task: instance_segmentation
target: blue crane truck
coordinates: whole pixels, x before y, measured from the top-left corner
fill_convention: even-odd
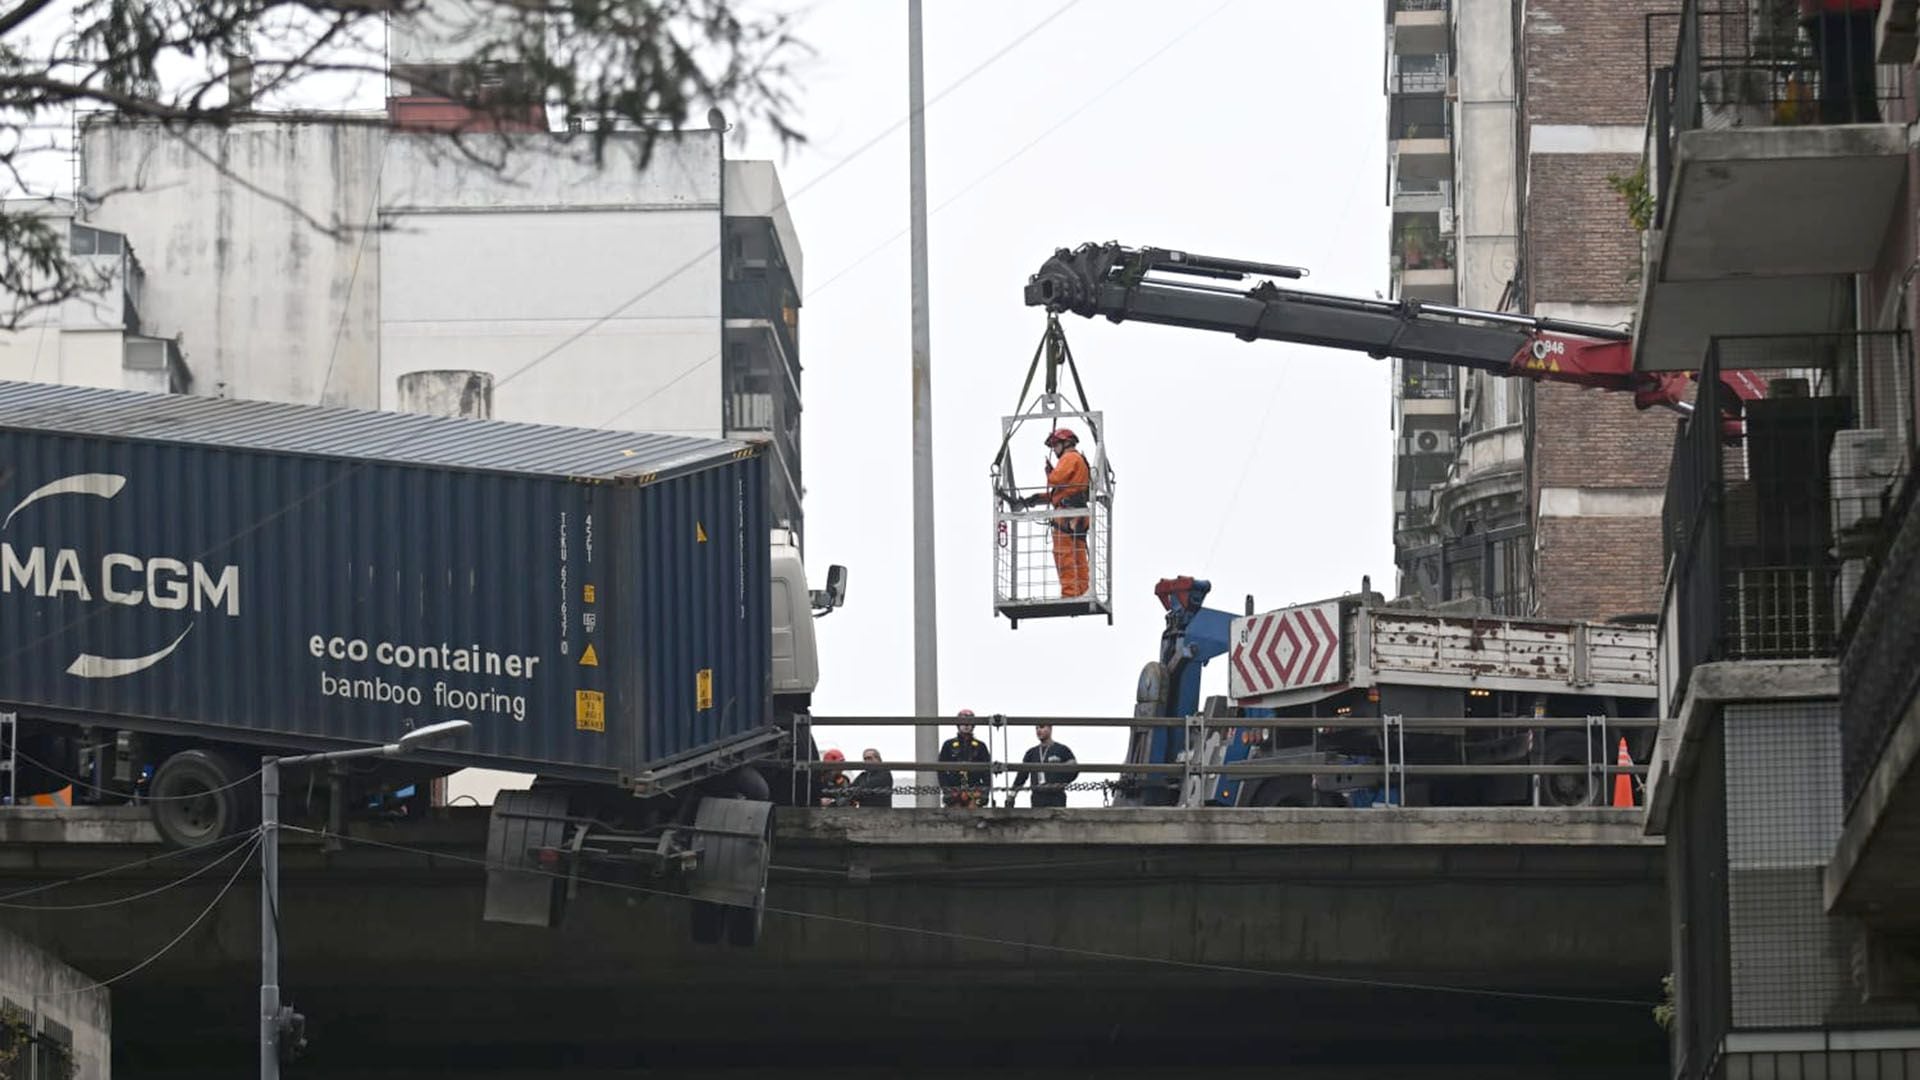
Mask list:
[[[1129,741],[1128,762],[1170,766],[1124,785],[1117,801],[1129,805],[1361,807],[1382,803],[1452,805],[1582,805],[1597,802],[1603,789],[1592,769],[1578,775],[1565,769],[1613,761],[1618,738],[1626,738],[1633,761],[1645,762],[1654,736],[1647,726],[1608,727],[1606,720],[1656,715],[1656,633],[1652,626],[1433,612],[1391,604],[1369,589],[1319,602],[1238,616],[1205,606],[1211,583],[1184,576],[1161,581],[1155,590],[1167,612],[1158,658],[1145,665],[1136,689],[1136,718],[1205,718],[1204,725],[1135,727]],[[1561,772],[1529,775],[1520,769],[1395,780],[1385,765],[1395,760],[1415,766],[1557,766]],[[1321,767],[1293,774],[1243,778],[1195,768],[1261,762]],[[1201,678],[1207,663],[1223,657],[1229,662],[1228,694],[1202,699]],[[1235,726],[1235,719],[1324,719],[1291,726]],[[1591,718],[1583,727],[1536,727],[1527,722],[1544,718]],[[1414,716],[1427,721],[1417,730],[1395,730],[1383,720]],[[1431,723],[1447,717],[1462,720],[1451,727]]]

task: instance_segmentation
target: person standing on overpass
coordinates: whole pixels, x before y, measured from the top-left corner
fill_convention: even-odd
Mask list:
[[[1031,778],[1034,785],[1030,804],[1035,808],[1066,807],[1066,786],[1077,778],[1078,771],[1036,772],[1021,770],[1014,780],[1005,806],[1014,807],[1018,791]],[[1029,764],[1049,764],[1069,765],[1077,764],[1073,752],[1067,745],[1053,741],[1051,724],[1038,724],[1035,730],[1038,743],[1026,752],[1023,761]]]
[[[984,742],[974,736],[973,710],[964,709],[959,712],[956,735],[943,744],[938,756],[939,763],[966,764],[966,768],[941,770],[938,775],[946,807],[977,808],[987,805],[989,796],[991,752]]]
[[[847,793],[854,806],[877,808],[892,807],[893,780],[891,770],[879,767],[882,759],[877,749],[869,748],[863,751],[863,762],[868,766],[854,780]]]

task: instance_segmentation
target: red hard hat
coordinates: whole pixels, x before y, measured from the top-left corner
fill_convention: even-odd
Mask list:
[[[956,714],[960,717],[971,718],[975,715],[973,711],[974,710],[963,708]]]
[[[1044,442],[1050,446],[1060,442],[1071,442],[1077,444],[1077,437],[1074,432],[1066,428],[1060,428],[1052,432]]]
[[[843,752],[838,749],[829,749],[823,753],[822,757],[823,761],[832,762],[844,762],[845,758]]]

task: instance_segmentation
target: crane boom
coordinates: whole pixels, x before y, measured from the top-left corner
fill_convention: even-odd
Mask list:
[[[1305,277],[1301,268],[1203,256],[1161,248],[1129,248],[1109,243],[1059,249],[1030,279],[1025,290],[1026,305],[1116,321],[1137,321],[1229,333],[1244,340],[1268,339],[1364,352],[1372,356],[1441,363],[1499,374],[1632,393],[1639,408],[1660,406],[1686,411],[1687,374],[1634,370],[1630,333],[1616,328],[1500,312],[1489,312],[1421,302],[1354,298],[1278,286],[1272,279]],[[1746,373],[1728,372],[1723,377],[1743,400],[1764,395]],[[1210,281],[1244,282],[1251,277],[1263,279],[1247,290],[1206,283]]]

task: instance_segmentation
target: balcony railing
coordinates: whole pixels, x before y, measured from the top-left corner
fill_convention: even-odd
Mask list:
[[[1393,0],[1393,10],[1398,12],[1446,11],[1448,0]]]
[[[1820,658],[1837,656],[1841,623],[1855,599],[1868,557],[1883,547],[1882,508],[1912,460],[1912,351],[1905,332],[1714,338],[1700,371],[1694,411],[1676,441],[1664,508],[1666,563],[1671,569],[1662,634],[1673,669],[1668,673],[1671,700],[1680,700],[1691,668],[1709,661]],[[1742,401],[1722,377],[1765,394]]]
[[[1400,396],[1404,399],[1452,399],[1457,393],[1457,370],[1450,365],[1417,361],[1404,361],[1400,370]]]
[[[1450,56],[1446,54],[1433,54],[1429,56],[1404,55],[1397,57],[1388,81],[1388,93],[1396,95],[1442,95],[1447,91],[1451,72]]]
[[[1845,801],[1850,811],[1882,755],[1890,732],[1920,690],[1920,613],[1914,612],[1915,598],[1920,596],[1920,513],[1915,512],[1917,486],[1911,474],[1900,495],[1887,508],[1889,544],[1866,563],[1856,606],[1843,629],[1844,650],[1841,667],[1842,781]]]
[[[1802,23],[1793,4],[1773,4],[1770,11],[1753,10],[1751,6],[1688,0],[1681,12],[1671,68],[1656,70],[1650,82],[1651,114],[1659,138],[1662,180],[1673,155],[1673,141],[1689,130],[1875,123],[1900,115],[1888,106],[1905,98],[1905,84],[1899,69],[1877,65],[1874,56],[1874,16],[1871,11],[1848,15],[1825,15]],[[1657,200],[1668,194],[1664,181],[1653,192]]]

